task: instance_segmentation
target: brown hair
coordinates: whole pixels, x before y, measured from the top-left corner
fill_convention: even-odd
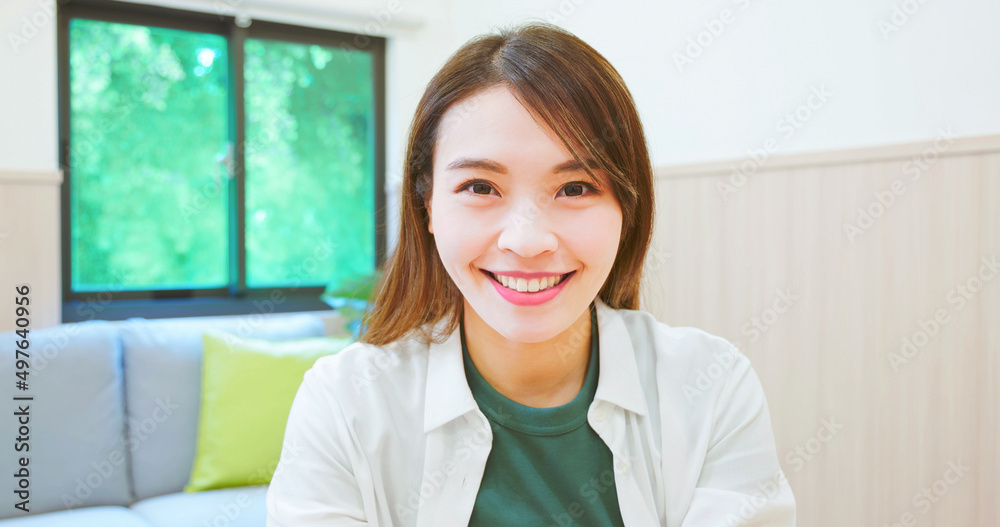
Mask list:
[[[452,105],[497,84],[504,84],[529,111],[549,125],[593,180],[597,178],[585,159],[589,158],[609,176],[623,216],[621,237],[616,260],[598,296],[612,308],[638,309],[641,272],[651,235],[654,209],[652,171],[642,126],[632,98],[620,75],[603,56],[576,36],[556,26],[542,22],[535,22],[473,38],[457,51],[430,81],[416,109],[407,146],[402,184],[399,239],[365,313],[360,341],[376,345],[390,344],[417,329],[424,340],[442,341],[457,328],[463,308],[463,297],[441,263],[432,234],[428,230],[428,213],[425,206],[432,188],[433,158],[440,120]],[[437,335],[431,335],[424,324],[435,323],[445,317],[450,318]]]

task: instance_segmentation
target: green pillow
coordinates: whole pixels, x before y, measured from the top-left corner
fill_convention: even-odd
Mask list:
[[[188,484],[184,488],[185,492],[195,492],[212,489],[269,483],[279,461],[284,433],[293,400],[306,372],[318,358],[338,352],[353,342],[352,338],[319,337],[279,341],[245,338],[214,331],[204,334],[201,399],[196,454]]]

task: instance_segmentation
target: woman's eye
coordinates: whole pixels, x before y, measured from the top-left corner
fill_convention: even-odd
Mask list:
[[[492,188],[488,184],[482,183],[475,183],[470,186],[474,194],[483,194],[487,195],[491,193]]]
[[[565,185],[563,189],[568,197],[578,197],[583,195],[585,191],[594,192],[594,188],[589,184],[584,182],[572,182]]]
[[[480,181],[470,181],[462,186],[459,190],[463,192],[467,190],[474,194],[486,196],[491,194],[494,188],[488,183]]]

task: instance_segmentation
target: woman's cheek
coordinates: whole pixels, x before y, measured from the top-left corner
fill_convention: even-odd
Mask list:
[[[602,206],[589,209],[583,220],[587,227],[587,232],[591,232],[591,236],[599,235],[601,240],[611,237],[617,238],[620,234],[622,217],[620,212],[616,207],[608,206]]]
[[[460,208],[450,207],[442,207],[439,215],[435,215],[435,240],[443,262],[448,269],[452,269],[463,266],[466,262],[460,260],[470,260],[469,254],[471,247],[479,237],[477,233],[478,229],[472,218]]]
[[[588,218],[586,227],[581,230],[587,234],[584,243],[585,250],[596,260],[607,260],[606,264],[599,267],[610,267],[616,257],[621,236],[621,229],[622,219],[620,211],[616,206],[606,206],[595,209]]]

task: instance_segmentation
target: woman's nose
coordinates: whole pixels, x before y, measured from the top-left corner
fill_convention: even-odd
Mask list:
[[[546,208],[544,204],[540,205],[531,200],[525,199],[509,210],[503,222],[503,227],[498,240],[498,246],[501,250],[513,252],[524,258],[529,258],[542,254],[555,251],[558,245],[558,238],[554,230],[551,219],[546,213]]]

